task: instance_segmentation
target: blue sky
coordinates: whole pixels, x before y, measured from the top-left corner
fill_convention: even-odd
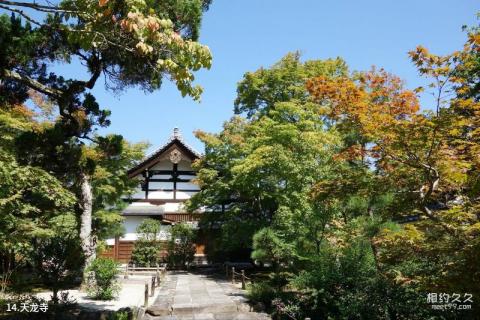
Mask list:
[[[199,129],[210,132],[218,132],[224,122],[232,116],[237,83],[245,72],[255,70],[262,66],[269,67],[289,51],[301,50],[304,59],[320,59],[340,56],[346,60],[351,70],[367,70],[374,64],[396,74],[406,81],[408,87],[413,88],[423,83],[409,59],[407,53],[421,43],[433,52],[443,54],[460,49],[466,37],[461,30],[462,24],[473,25],[476,21],[476,13],[480,8],[479,4],[472,0],[403,0],[399,1],[387,0],[298,0],[294,1],[280,0],[214,0],[210,10],[205,14],[201,32],[201,42],[209,46],[213,54],[213,65],[210,70],[198,72],[196,82],[205,88],[201,103],[194,102],[189,98],[182,98],[174,86],[166,82],[159,92],[148,94],[133,88],[127,90],[118,96],[105,91],[100,80],[94,91],[102,106],[112,111],[112,125],[107,129],[101,129],[101,133],[113,132],[121,134],[127,139],[133,142],[149,140],[153,148],[163,143],[170,135],[173,127],[179,126],[187,142],[199,151],[203,151],[202,144],[194,138],[192,131]]]

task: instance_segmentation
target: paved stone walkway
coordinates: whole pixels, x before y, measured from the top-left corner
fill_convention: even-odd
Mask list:
[[[182,272],[168,273],[162,284],[158,296],[153,305],[148,308],[143,320],[269,320],[270,318],[267,314],[263,313],[251,312],[249,305],[246,302],[245,291],[237,288],[227,281],[207,274],[197,274]]]

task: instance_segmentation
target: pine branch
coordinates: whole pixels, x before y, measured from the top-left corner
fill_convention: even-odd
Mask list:
[[[49,87],[41,83],[36,80],[25,75],[22,75],[14,71],[8,70],[3,70],[2,78],[6,78],[18,81],[37,91],[47,95],[54,98],[60,98],[62,95],[62,91],[60,90]]]
[[[42,26],[43,25],[39,22],[33,19],[22,11],[22,10],[11,8],[8,6],[0,5],[0,8],[16,13],[23,17],[26,20],[33,24],[40,26]],[[0,2],[2,2],[1,0]]]
[[[58,7],[59,6],[48,6],[35,3],[27,2],[20,2],[14,1],[0,0],[0,3],[9,6],[13,6],[30,8],[38,11],[50,13],[80,13],[79,11],[75,11],[63,9]]]

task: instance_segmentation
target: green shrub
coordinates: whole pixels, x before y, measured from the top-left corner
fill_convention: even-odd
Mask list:
[[[194,242],[195,238],[195,232],[190,226],[186,224],[181,223],[173,226],[171,230],[171,237],[168,244],[168,249],[167,262],[170,268],[188,268],[188,267],[194,259],[195,250],[195,246]]]
[[[133,263],[140,266],[144,266],[148,267],[153,266],[158,263],[159,259],[160,241],[158,240],[158,236],[161,229],[161,225],[159,221],[152,219],[148,218],[148,219],[143,220],[141,224],[137,227],[136,231],[138,235],[138,238],[134,245],[131,258]]]
[[[83,263],[83,255],[80,247],[78,238],[74,237],[68,237],[56,236],[54,237],[40,240],[35,243],[32,255],[32,259],[34,263],[36,271],[39,277],[46,286],[51,289],[53,293],[52,298],[53,302],[57,303],[59,298],[58,295],[59,290],[74,283],[76,278],[82,275],[80,269]]]
[[[257,302],[260,302],[267,306],[269,306],[272,302],[276,295],[274,288],[268,283],[266,282],[258,282],[252,284],[248,286],[248,292],[247,294],[250,300]]]
[[[119,263],[111,259],[101,258],[97,258],[92,263],[87,270],[88,275],[87,286],[88,284],[87,291],[89,296],[96,299],[105,300],[111,300],[117,295],[120,289],[120,285],[118,284],[117,277],[119,273],[118,267]]]
[[[133,316],[131,310],[129,311],[123,311],[126,309],[121,309],[111,314],[107,317],[107,320],[128,320],[133,319]]]

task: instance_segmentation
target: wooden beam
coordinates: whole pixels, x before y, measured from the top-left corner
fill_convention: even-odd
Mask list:
[[[173,181],[173,190],[174,194],[173,196],[175,200],[176,198],[176,190],[178,175],[178,165],[179,164],[175,163],[173,165],[173,175],[172,173]]]
[[[177,191],[186,192],[198,192],[201,190],[197,189],[149,189],[149,191],[156,191],[173,192]]]
[[[149,187],[149,181],[150,177],[149,176],[149,172],[147,168],[144,173],[145,173],[145,181],[146,185],[145,194],[145,199],[148,199]]]
[[[151,174],[154,175],[173,175],[174,171],[172,170],[150,170],[149,172],[153,173]],[[196,175],[195,171],[177,170],[178,175],[190,175],[194,176]]]
[[[191,182],[192,179],[182,179],[176,178],[178,179],[171,178],[169,179],[149,179],[149,182],[188,182],[186,183]]]

